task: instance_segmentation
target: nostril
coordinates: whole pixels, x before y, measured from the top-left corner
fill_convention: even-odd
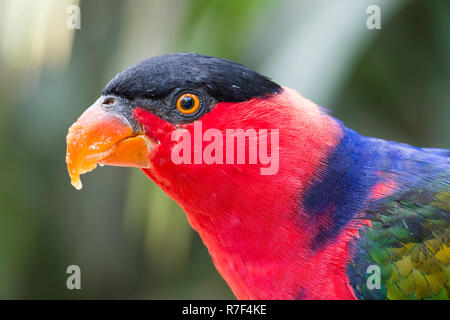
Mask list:
[[[115,101],[115,99],[113,98],[108,98],[103,101],[103,105],[110,105],[114,103]]]

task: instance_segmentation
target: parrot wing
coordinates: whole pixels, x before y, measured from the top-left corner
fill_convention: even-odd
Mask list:
[[[359,236],[355,242],[353,248],[354,256],[347,269],[350,282],[358,299],[448,299],[450,295],[450,188],[450,169],[437,170],[438,174],[421,179],[421,184],[403,185],[397,193],[371,203],[364,219],[369,219],[370,223],[359,231]],[[379,272],[380,277],[379,288],[373,278],[374,272]],[[433,149],[433,152],[444,154],[444,150]],[[444,157],[443,163],[449,160]]]

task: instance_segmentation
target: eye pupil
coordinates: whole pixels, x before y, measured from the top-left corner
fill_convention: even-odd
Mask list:
[[[191,109],[195,104],[195,102],[193,98],[189,96],[186,96],[182,98],[180,102],[180,105],[182,109],[187,110]]]
[[[196,113],[200,106],[200,101],[199,97],[195,94],[191,93],[185,93],[178,97],[176,105],[179,112],[186,115],[190,115]]]

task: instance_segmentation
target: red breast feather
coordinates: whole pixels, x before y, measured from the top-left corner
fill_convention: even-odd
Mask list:
[[[219,129],[225,137],[226,129],[279,129],[279,171],[273,175],[260,175],[261,164],[174,164],[171,160],[171,152],[176,142],[170,140],[173,130],[188,130],[194,137],[194,123],[176,127],[141,109],[135,110],[135,116],[142,125],[150,124],[147,129],[147,133],[161,142],[160,148],[151,160],[154,168],[143,171],[184,209],[193,228],[198,231],[209,251],[218,270],[239,299],[354,298],[345,273],[345,264],[348,257],[347,243],[355,233],[353,229],[345,230],[337,241],[317,252],[311,251],[311,241],[319,231],[321,224],[327,223],[326,219],[311,225],[302,209],[302,192],[320,173],[318,169],[328,154],[337,144],[342,134],[339,125],[316,105],[291,89],[283,88],[282,92],[264,99],[254,99],[239,103],[220,102],[201,119],[203,132],[210,128]]]

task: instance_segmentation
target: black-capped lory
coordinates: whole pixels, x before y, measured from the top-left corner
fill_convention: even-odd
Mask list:
[[[280,85],[238,63],[194,53],[180,53],[149,58],[116,75],[105,87],[100,97],[71,127],[67,136],[67,166],[73,185],[81,189],[80,175],[92,170],[99,164],[138,167],[184,210],[192,227],[199,233],[217,268],[238,299],[447,299],[449,295],[450,221],[450,150],[422,148],[360,135],[294,90]]]

